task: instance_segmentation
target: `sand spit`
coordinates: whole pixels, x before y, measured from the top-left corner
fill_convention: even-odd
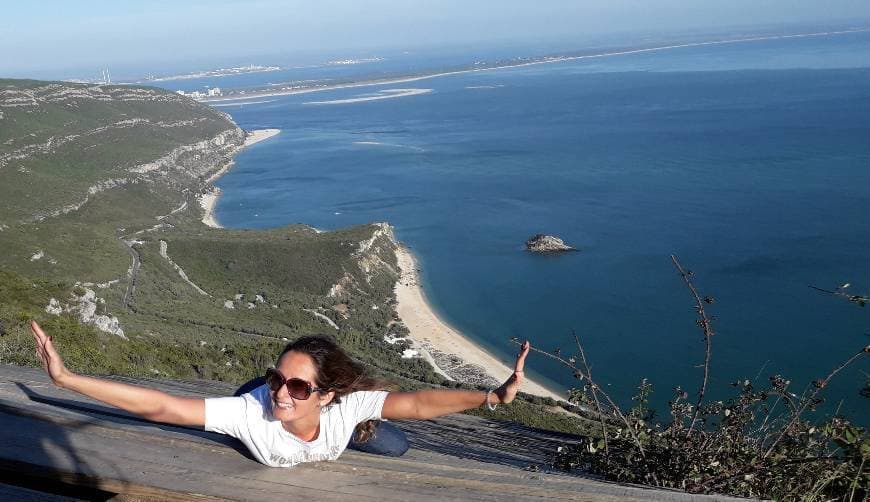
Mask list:
[[[422,94],[430,93],[433,89],[415,88],[410,88],[406,89],[392,89],[382,90],[376,93],[352,98],[323,101],[311,101],[302,103],[305,105],[319,105],[342,104],[354,103],[379,100],[397,98]]]
[[[248,132],[243,146],[246,147],[272,137],[280,133],[280,129],[262,129]]]
[[[418,350],[434,349],[460,360],[467,365],[478,366],[495,381],[502,382],[513,372],[513,361],[502,361],[469,340],[438,317],[428,303],[419,282],[416,263],[412,254],[405,247],[400,247],[397,253],[401,276],[395,287],[398,314],[409,330]],[[564,401],[566,397],[548,389],[527,377],[521,389],[523,392]],[[534,353],[527,362],[527,367],[534,365]]]
[[[225,103],[214,103],[209,106],[216,107],[226,107],[237,106],[241,108],[245,105],[249,105],[271,103],[277,100],[262,100],[260,101],[244,101]]]

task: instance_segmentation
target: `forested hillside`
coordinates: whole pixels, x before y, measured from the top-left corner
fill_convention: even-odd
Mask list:
[[[177,94],[154,88],[86,85],[55,82],[0,80],[0,274],[0,320],[3,326],[2,362],[33,363],[22,334],[27,317],[45,321],[74,367],[87,371],[241,380],[267,367],[284,339],[315,332],[333,333],[382,368],[425,380],[433,375],[420,361],[400,360],[400,347],[387,346],[382,340],[392,320],[389,304],[396,275],[391,228],[381,224],[321,234],[303,225],[261,232],[212,229],[202,225],[199,195],[209,188],[207,179],[228,166],[246,136],[226,115]]]

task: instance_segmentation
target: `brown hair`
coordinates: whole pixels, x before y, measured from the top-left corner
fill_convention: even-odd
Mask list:
[[[301,337],[286,345],[279,357],[278,362],[287,352],[294,352],[306,354],[313,360],[316,371],[316,386],[325,389],[319,393],[336,392],[329,406],[340,403],[342,397],[356,391],[369,390],[389,390],[394,386],[388,381],[368,376],[363,365],[351,359],[348,355],[335,341],[332,337],[325,335]],[[364,442],[372,437],[376,425],[374,419],[356,425],[355,439],[359,442]]]

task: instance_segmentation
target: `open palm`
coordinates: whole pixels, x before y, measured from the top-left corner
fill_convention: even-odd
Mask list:
[[[31,330],[36,342],[36,355],[40,360],[45,370],[52,380],[55,385],[61,385],[61,382],[69,373],[65,366],[61,357],[54,348],[52,338],[44,333],[44,332],[36,321],[31,321]]]

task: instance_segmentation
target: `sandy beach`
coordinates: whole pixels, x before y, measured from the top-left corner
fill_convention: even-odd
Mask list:
[[[438,317],[428,303],[420,285],[416,262],[410,251],[400,246],[397,254],[402,276],[395,287],[398,314],[409,330],[417,350],[424,350],[429,347],[446,354],[452,355],[460,359],[465,363],[479,367],[496,381],[503,382],[513,371],[513,361],[502,361],[469,340]],[[522,392],[565,401],[565,396],[548,389],[527,377],[521,388]]]
[[[272,137],[280,133],[280,129],[262,129],[260,130],[248,131],[243,147],[246,147]]]
[[[218,187],[213,187],[210,192],[201,195],[199,201],[204,211],[204,215],[202,221],[206,226],[213,228],[223,228],[216,219],[214,215],[214,210],[221,191]]]
[[[207,226],[214,228],[223,228],[216,219],[214,212],[217,202],[221,194],[221,190],[216,187],[212,187],[210,191],[201,195],[199,199],[200,204],[203,209],[203,215],[202,222]],[[248,131],[242,148],[249,146],[274,136],[280,133],[280,129],[261,129],[261,130]],[[215,173],[206,180],[206,184],[211,184],[223,175],[233,166],[234,162],[230,162],[224,167]]]

